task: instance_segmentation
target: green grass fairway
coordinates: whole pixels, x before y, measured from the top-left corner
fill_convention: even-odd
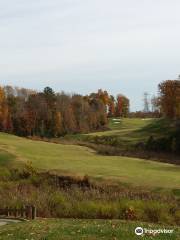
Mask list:
[[[19,223],[5,226],[0,228],[0,239],[5,240],[43,240],[92,240],[98,240],[102,239],[107,240],[136,240],[140,239],[149,240],[153,239],[160,240],[176,240],[180,239],[180,234],[179,228],[175,228],[171,226],[160,226],[152,224],[145,224],[133,222],[126,222],[115,220],[75,220],[70,219],[54,220],[44,220],[46,219],[36,221]],[[154,238],[152,235],[136,236],[134,232],[136,227],[140,227],[150,229],[174,229],[174,234],[157,234]]]
[[[109,126],[110,130],[102,132],[97,132],[88,134],[86,135],[93,136],[112,136],[122,141],[124,145],[134,144],[134,143],[148,139],[148,137],[152,135],[155,137],[160,137],[170,135],[168,134],[174,130],[174,128],[170,120],[164,119],[157,119],[147,118],[143,119],[139,118],[111,118],[109,121]]]
[[[12,160],[15,160],[15,156],[11,154],[7,153],[9,152],[3,151],[0,150],[0,166],[3,167],[4,166],[5,167],[12,164]]]
[[[156,124],[156,120],[149,118],[145,119],[137,118],[113,118],[109,119],[109,126],[110,130],[101,132],[97,132],[88,134],[87,135],[92,137],[96,136],[101,137],[105,136],[109,137],[113,137],[121,141],[121,145],[126,146],[130,144],[132,144],[137,143],[137,142],[146,140],[151,134],[152,133],[148,131],[148,129],[145,131],[141,131],[154,123]]]
[[[152,123],[154,120],[150,118],[146,119],[134,118],[121,118],[123,119],[117,118],[111,118],[109,121],[109,126],[110,130],[101,132],[90,133],[89,135],[106,136],[112,136],[110,135],[117,136],[125,136],[127,133],[129,136],[136,131],[145,127]]]
[[[66,145],[50,143],[39,141],[34,141],[2,133],[0,133],[0,149],[7,151],[17,157],[15,163],[31,161],[34,167],[44,170],[58,170],[62,173],[67,173],[80,175],[84,175],[86,174],[93,177],[116,179],[124,183],[129,183],[138,186],[170,188],[180,188],[180,167],[174,165],[132,158],[116,156],[102,156],[98,155],[89,148],[73,145]],[[1,154],[0,158],[2,158]]]

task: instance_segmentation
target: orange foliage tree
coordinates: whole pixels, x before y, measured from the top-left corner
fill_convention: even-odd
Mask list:
[[[166,80],[159,84],[160,102],[161,111],[162,111],[165,116],[173,119],[174,118],[180,118],[180,80]]]
[[[0,130],[7,130],[9,123],[9,115],[8,106],[6,100],[5,93],[3,89],[3,88],[0,87]]]
[[[122,95],[118,95],[117,97],[116,112],[116,116],[121,117],[127,117],[129,112],[129,99],[126,97]]]

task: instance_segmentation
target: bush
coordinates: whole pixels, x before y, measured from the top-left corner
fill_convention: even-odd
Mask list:
[[[178,225],[180,225],[180,209],[179,209],[175,211],[174,215],[175,223]]]
[[[156,139],[152,136],[150,136],[146,142],[144,147],[145,149],[146,150],[166,152],[176,153],[176,154],[180,153],[180,134],[178,131],[174,133],[167,137],[156,138]]]
[[[169,206],[166,204],[164,204],[156,202],[149,202],[145,205],[144,206],[144,213],[145,221],[154,222],[152,223],[164,222],[168,223],[171,222],[170,206]]]

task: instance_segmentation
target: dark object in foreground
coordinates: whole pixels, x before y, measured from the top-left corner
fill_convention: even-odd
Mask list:
[[[32,220],[36,219],[36,207],[29,205],[28,205],[24,207],[19,209],[17,208],[11,208],[7,207],[3,209],[0,209],[0,217],[1,215],[4,216],[14,218],[20,218]]]

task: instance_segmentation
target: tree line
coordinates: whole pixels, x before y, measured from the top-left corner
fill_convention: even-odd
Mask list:
[[[126,117],[129,112],[129,99],[123,95],[119,94],[116,99],[106,91],[100,90],[97,92],[85,96],[78,94],[67,94],[63,92],[55,93],[52,88],[47,87],[41,92],[39,92],[28,89],[9,86],[0,87],[0,131],[16,134],[20,136],[30,136],[53,137],[63,136],[67,134],[83,133],[102,130],[107,128],[108,117]]]

